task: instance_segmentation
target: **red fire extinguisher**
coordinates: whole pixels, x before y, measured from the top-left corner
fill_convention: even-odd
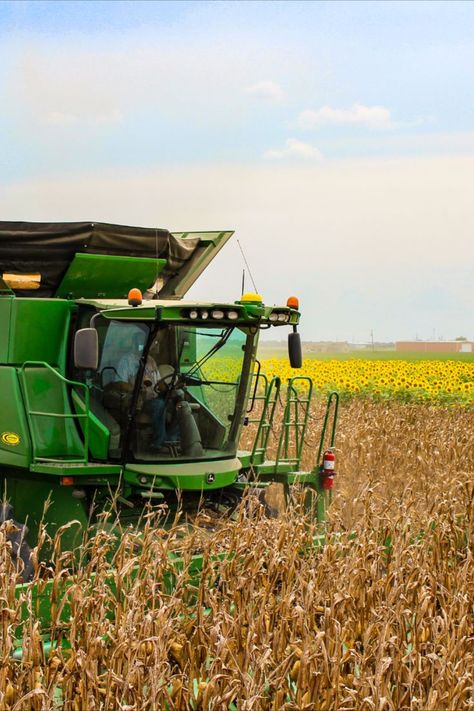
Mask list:
[[[323,459],[320,471],[322,488],[325,490],[330,490],[333,488],[334,478],[336,474],[335,469],[335,454],[332,450],[328,449],[323,453]]]

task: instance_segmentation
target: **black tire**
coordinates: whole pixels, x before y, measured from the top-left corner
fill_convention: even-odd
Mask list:
[[[0,524],[10,521],[13,525],[15,530],[7,535],[7,539],[11,544],[13,565],[21,576],[24,582],[28,582],[33,578],[34,572],[34,568],[31,559],[31,549],[26,540],[28,530],[26,526],[15,521],[13,517],[13,510],[10,504],[1,503],[0,506]]]

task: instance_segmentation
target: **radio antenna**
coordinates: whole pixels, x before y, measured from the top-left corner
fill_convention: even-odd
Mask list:
[[[158,283],[159,275],[160,271],[158,262],[159,254],[159,246],[158,231],[155,227],[155,253],[156,265],[155,278],[154,283],[152,288],[154,293],[152,298],[156,299],[158,296]]]
[[[255,292],[258,293],[258,290],[254,281],[253,276],[246,258],[242,247],[240,242],[237,238],[237,243],[241,252],[243,259],[251,280],[254,288]],[[243,289],[244,284],[244,282],[242,287]],[[243,278],[243,283],[244,281],[244,276]],[[244,269],[244,273],[245,275],[245,271]]]
[[[242,279],[241,292],[242,297],[245,291],[245,267],[242,272]]]

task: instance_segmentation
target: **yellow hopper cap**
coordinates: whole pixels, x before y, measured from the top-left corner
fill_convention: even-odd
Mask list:
[[[241,303],[245,302],[258,303],[260,304],[263,303],[263,299],[261,295],[256,293],[246,293],[241,296],[240,301]]]

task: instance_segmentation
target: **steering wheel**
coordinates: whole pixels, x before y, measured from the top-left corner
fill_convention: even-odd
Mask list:
[[[170,391],[177,386],[177,379],[175,383],[175,378],[173,374],[168,374],[160,379],[154,384],[153,388],[156,394],[164,393],[162,392],[165,390],[160,387],[164,384],[166,385],[166,391]]]
[[[104,372],[108,370],[110,370],[116,375],[118,380],[120,380],[119,374],[118,373],[115,367],[108,365],[110,366],[106,366],[99,372],[100,386],[102,390],[104,387],[103,380]]]

